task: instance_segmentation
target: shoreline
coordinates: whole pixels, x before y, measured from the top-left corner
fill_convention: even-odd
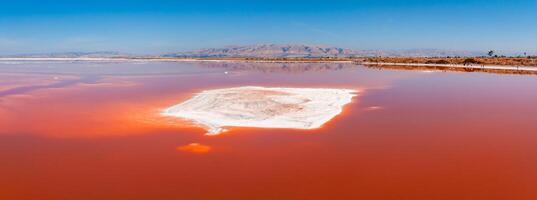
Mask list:
[[[521,66],[499,65],[484,65],[470,64],[466,65],[462,64],[435,64],[413,63],[403,63],[373,62],[363,62],[359,64],[367,66],[376,66],[380,67],[389,66],[400,66],[407,67],[438,68],[455,68],[464,69],[487,70],[495,70],[518,71],[524,71],[537,72],[537,67],[529,66]]]
[[[506,68],[508,67],[499,66],[502,68],[490,68],[492,67],[485,68],[473,67],[463,66],[465,67],[458,66],[452,67],[454,66],[436,66],[426,65],[422,66],[414,65],[405,65],[399,64],[397,65],[362,65],[368,68],[375,69],[384,70],[382,69],[389,70],[397,70],[410,71],[433,72],[449,72],[472,73],[472,72],[479,73],[488,73],[506,75],[537,75],[537,70],[525,70],[520,68],[512,67]]]
[[[362,58],[274,58],[270,59],[256,58],[160,58],[156,57],[110,58],[60,58],[38,57],[34,58],[8,57],[0,58],[0,62],[33,62],[37,61],[52,62],[58,61],[77,62],[232,62],[255,63],[341,63],[361,65],[368,67],[373,66],[382,68],[397,67],[414,67],[417,69],[429,68],[434,69],[446,69],[469,70],[475,70],[488,71],[486,70],[513,72],[524,72],[537,73],[537,66],[507,64],[503,65],[495,64],[466,64],[454,63],[444,64],[432,63],[410,62],[406,63],[402,62],[372,62]]]
[[[83,61],[106,62],[120,61],[125,62],[147,62],[151,61],[160,62],[242,62],[265,63],[355,63],[357,60],[347,59],[264,59],[242,58],[50,58],[46,57],[32,58],[20,58],[14,57],[12,58],[0,58],[0,61]]]

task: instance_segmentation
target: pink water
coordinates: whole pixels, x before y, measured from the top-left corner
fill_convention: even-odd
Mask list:
[[[404,71],[371,69],[349,64],[160,63],[82,63],[0,63],[0,199],[487,199],[537,199],[537,76],[472,73]],[[201,90],[246,85],[262,86],[348,88],[362,91],[342,113],[319,130],[303,130],[235,128],[220,136],[204,136],[205,130],[182,120],[159,116],[160,109],[179,103]]]

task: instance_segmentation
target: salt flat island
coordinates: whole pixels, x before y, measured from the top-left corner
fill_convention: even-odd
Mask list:
[[[190,120],[206,128],[208,132],[207,135],[217,135],[224,131],[224,127],[246,127],[269,128],[314,129],[320,127],[334,117],[342,112],[343,106],[351,102],[353,97],[359,92],[356,90],[342,89],[294,88],[273,88],[249,86],[247,87],[242,87],[208,90],[197,94],[190,99],[184,102],[166,109],[162,113],[162,115],[182,118]]]

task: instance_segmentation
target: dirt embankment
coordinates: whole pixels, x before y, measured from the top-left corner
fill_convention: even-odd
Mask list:
[[[432,58],[410,57],[377,57],[373,58],[366,58],[364,62],[381,63],[402,63],[425,64],[443,64],[466,65],[498,65],[521,66],[537,66],[537,57],[470,57],[462,58],[464,57],[450,58]]]

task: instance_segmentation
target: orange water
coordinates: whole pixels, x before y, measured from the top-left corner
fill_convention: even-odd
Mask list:
[[[505,75],[469,73],[398,71],[369,69],[349,64],[317,64],[285,65],[195,63],[2,63],[0,69],[0,199],[487,199],[537,199],[537,76]],[[220,136],[204,136],[204,130],[186,121],[159,116],[159,111],[184,100],[201,90],[246,85],[267,86],[351,88],[363,91],[345,109],[343,113],[317,130],[234,128]]]

